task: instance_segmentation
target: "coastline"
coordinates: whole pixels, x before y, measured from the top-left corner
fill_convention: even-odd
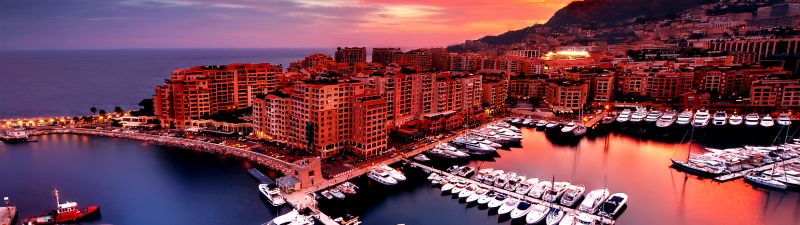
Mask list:
[[[194,140],[137,133],[129,133],[79,128],[63,128],[61,129],[52,129],[28,131],[29,136],[35,136],[51,134],[72,134],[96,136],[125,139],[139,141],[165,146],[175,147],[189,150],[227,156],[231,156],[250,161],[262,166],[279,171],[284,174],[290,174],[290,169],[291,163],[269,156],[239,148]]]

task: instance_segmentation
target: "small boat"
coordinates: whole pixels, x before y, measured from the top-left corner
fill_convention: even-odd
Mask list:
[[[333,199],[334,197],[330,192],[329,190],[325,190],[321,192],[320,191],[320,195],[321,195],[325,198],[329,200]]]
[[[764,116],[763,116],[760,121],[759,124],[764,127],[770,127],[774,126],[775,122],[772,117],[768,114]]]
[[[484,177],[483,182],[483,183],[488,185],[492,185],[496,182],[497,178],[505,174],[503,170],[495,170],[493,171]]]
[[[615,119],[613,116],[605,116],[601,121],[602,124],[608,124],[612,123]]]
[[[576,224],[581,225],[595,225],[596,223],[595,217],[588,213],[579,213],[577,217],[576,218]]]
[[[313,225],[314,223],[312,218],[306,213],[302,213],[295,209],[291,209],[293,210],[281,216],[276,217],[267,223],[267,225]]]
[[[56,188],[53,192],[57,203],[57,208],[45,215],[31,217],[23,219],[23,224],[30,225],[58,224],[78,222],[99,212],[99,206],[92,206],[82,209],[78,209],[78,204],[75,202],[67,201],[63,203],[60,202],[60,197],[59,192]]]
[[[498,215],[502,215],[510,213],[512,210],[516,209],[518,205],[521,202],[517,199],[512,197],[510,197],[502,204],[498,210]]]
[[[575,225],[577,221],[576,215],[572,213],[568,213],[566,214],[565,214],[561,221],[560,221],[558,225]]]
[[[767,188],[781,190],[786,190],[789,186],[782,182],[778,180],[774,179],[770,176],[767,176],[763,174],[760,174],[753,172],[750,173],[744,176],[745,180],[746,181],[751,183],[755,185]]]
[[[714,114],[712,123],[715,125],[720,126],[726,125],[727,123],[727,113],[724,111],[718,111]]]
[[[462,181],[459,181],[455,183],[453,188],[450,190],[452,194],[456,195],[458,194],[466,188],[467,186],[466,182]]]
[[[574,128],[572,134],[576,136],[581,136],[585,134],[587,132],[587,128],[585,126],[581,125],[578,126]]]
[[[389,173],[389,175],[397,181],[404,181],[407,179],[405,175],[400,171],[397,169],[384,164],[381,164],[380,167]]]
[[[648,112],[645,108],[639,107],[635,112],[631,114],[630,121],[633,122],[641,122],[647,116]]]
[[[544,120],[539,120],[536,124],[535,126],[538,127],[543,127],[547,125],[548,123],[548,121]]]
[[[531,211],[533,207],[531,206],[534,204],[528,201],[523,201],[519,203],[518,202],[517,208],[513,209],[510,215],[511,219],[517,219],[525,216]]]
[[[603,204],[600,208],[599,215],[609,218],[616,217],[619,211],[626,203],[628,199],[628,195],[624,193],[615,193],[610,196]]]
[[[0,133],[0,142],[7,143],[17,143],[26,142],[29,138],[27,133],[23,130],[20,129],[16,130],[9,130],[5,131],[2,133]]]
[[[455,186],[455,183],[451,182],[449,182],[447,183],[443,185],[442,184],[441,191],[444,192],[448,192],[452,190]]]
[[[544,206],[546,205],[537,204],[536,203],[526,217],[526,223],[529,224],[536,224],[541,222],[546,217],[550,210],[550,207]]]
[[[789,115],[785,113],[781,113],[777,118],[777,122],[779,125],[786,126],[791,125],[791,119]]]
[[[656,110],[653,110],[648,113],[644,120],[646,122],[656,122],[664,113],[660,111]]]
[[[379,167],[375,167],[368,173],[368,177],[382,184],[387,185],[394,185],[398,183],[397,180],[392,177],[388,172],[383,169]]]
[[[545,219],[547,225],[556,225],[561,221],[565,214],[564,211],[563,211],[558,208],[551,208],[549,214],[548,212],[546,219]]]
[[[711,119],[711,115],[710,115],[708,110],[700,109],[696,111],[694,119],[692,123],[693,126],[698,128],[702,127],[706,127],[709,123]]]
[[[676,112],[674,111],[669,110],[664,113],[656,122],[656,126],[659,127],[667,127],[671,125],[676,121],[677,117]]]
[[[483,204],[487,204],[496,197],[496,192],[489,190],[491,191],[488,191],[484,194],[478,198],[477,203],[483,205]]]
[[[560,124],[556,121],[550,121],[544,126],[547,128],[554,128],[558,126]]]
[[[572,122],[568,122],[565,126],[561,128],[561,132],[565,133],[569,133],[573,131],[577,125],[575,124],[577,123],[570,121]]]
[[[619,122],[626,122],[630,120],[631,115],[631,111],[629,109],[625,109],[618,115],[616,120]]]
[[[490,208],[495,208],[499,207],[504,204],[507,198],[507,195],[500,193],[495,195],[494,199],[490,200],[487,205]]]
[[[572,185],[568,187],[567,186],[567,190],[564,194],[560,201],[560,204],[569,207],[573,207],[582,196],[585,191],[585,187],[584,186],[576,185]]]
[[[477,187],[473,185],[470,185],[466,187],[459,193],[458,194],[457,198],[466,198],[471,196],[475,194],[475,192],[478,188]]]
[[[329,190],[329,193],[335,198],[339,200],[341,200],[345,199],[346,196],[339,190],[335,188],[333,188]]]
[[[460,168],[460,170],[456,172],[456,175],[464,177],[468,177],[472,176],[475,172],[475,167],[467,166],[465,166]]]
[[[728,124],[733,125],[741,125],[743,122],[744,121],[742,116],[738,115],[731,115],[731,116],[728,121]]]
[[[680,125],[685,125],[691,123],[693,117],[693,113],[692,112],[687,110],[678,115],[678,117],[675,122],[676,123]]]
[[[551,184],[551,182],[547,182],[544,181],[540,182],[533,187],[528,194],[530,196],[536,198],[542,198],[542,195],[550,188]]]
[[[580,204],[578,209],[583,212],[594,213],[606,199],[609,195],[609,191],[604,188],[600,188],[602,189],[597,189],[592,191],[587,194],[583,202]]]
[[[750,126],[755,126],[759,124],[760,119],[759,115],[755,113],[750,113],[752,114],[748,114],[745,118],[745,125]]]
[[[419,154],[413,158],[415,159],[415,160],[424,162],[426,161],[430,161],[430,159],[428,157],[423,154]]]
[[[517,193],[523,195],[527,194],[539,181],[539,179],[537,178],[530,178],[520,184],[515,191]]]
[[[557,202],[560,198],[566,191],[566,186],[567,188],[570,184],[566,182],[554,182],[550,188],[543,194],[542,200],[549,202]]]
[[[260,184],[259,183],[258,188],[260,192],[267,200],[271,205],[275,206],[279,206],[285,204],[285,200],[283,196],[281,195],[277,185],[273,184]]]
[[[477,188],[472,195],[468,196],[465,201],[468,203],[474,202],[478,200],[485,195],[488,191],[488,190],[480,188]]]

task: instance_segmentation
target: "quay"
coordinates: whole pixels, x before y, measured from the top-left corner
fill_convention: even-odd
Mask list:
[[[489,185],[467,178],[463,178],[463,180],[470,184],[474,184],[479,186],[479,187],[497,192],[503,193],[507,195],[521,200],[525,200],[534,203],[548,206],[552,207],[556,207],[566,213],[576,213],[574,214],[582,213],[582,211],[567,207],[561,205],[557,203],[552,203],[548,202],[525,195],[522,195],[515,192],[508,191],[504,189]],[[416,166],[425,170],[441,174],[450,175],[450,173],[433,168],[413,161],[405,159],[407,163],[413,166]],[[600,224],[614,224],[615,220],[591,214],[595,221],[599,221],[603,223]]]
[[[17,210],[15,206],[10,206],[6,206],[0,207],[0,225],[13,225],[17,215]]]
[[[247,170],[249,174],[261,183],[264,184],[275,184],[275,182],[271,179],[265,175],[256,168],[252,168]]]
[[[800,157],[796,157],[798,158],[795,158],[778,162],[747,170],[743,170],[738,172],[733,173],[719,176],[714,178],[714,180],[720,182],[724,182],[734,180],[742,177],[752,171],[756,172],[760,172],[765,171],[771,169],[775,166],[781,166],[789,163],[800,162]]]

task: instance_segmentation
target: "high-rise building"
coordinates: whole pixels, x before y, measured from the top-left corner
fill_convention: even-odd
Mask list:
[[[252,105],[251,97],[257,94],[269,92],[275,90],[282,74],[282,67],[262,62],[261,64],[237,64],[193,67],[186,69],[179,69],[172,71],[171,77],[155,88],[155,93],[153,97],[155,113],[161,122],[163,127],[173,127],[181,129],[188,127],[193,120],[223,112],[245,108]]]
[[[553,111],[560,112],[576,112],[582,109],[586,105],[589,88],[589,84],[580,81],[560,80],[549,81],[546,90],[546,97],[545,99],[552,109]]]
[[[400,48],[373,48],[371,58],[372,56],[372,62],[374,63],[378,63],[385,66],[390,64],[393,60],[393,55],[396,53],[400,53],[402,52]]]
[[[335,54],[335,58],[336,62],[349,64],[366,63],[367,61],[367,51],[365,47],[347,47],[343,48],[339,47]]]
[[[800,79],[784,79],[776,77],[770,77],[758,81],[754,81],[750,88],[750,97],[752,106],[779,107],[796,107],[800,106]]]

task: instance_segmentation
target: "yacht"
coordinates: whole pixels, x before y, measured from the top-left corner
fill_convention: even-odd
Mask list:
[[[791,125],[791,119],[789,115],[785,113],[781,113],[778,117],[777,119],[777,123],[780,125],[786,126]]]
[[[587,213],[580,213],[576,218],[576,225],[595,225],[596,223],[595,219],[591,214]]]
[[[381,164],[380,166],[383,170],[387,171],[392,178],[399,182],[400,181],[404,181],[407,179],[405,175],[403,173],[396,169],[384,164]]]
[[[521,202],[517,199],[512,197],[510,197],[501,205],[497,212],[499,214],[497,215],[502,215],[510,213],[512,210],[516,209],[518,205]]]
[[[383,169],[379,167],[375,167],[377,168],[373,168],[368,174],[368,177],[382,184],[387,185],[394,185],[398,183],[388,172]]]
[[[548,122],[545,126],[547,128],[554,128],[558,126],[560,124],[556,121],[552,121]]]
[[[656,126],[659,127],[667,127],[671,125],[676,121],[677,117],[676,112],[674,111],[668,110],[670,111],[666,111],[661,117],[660,116],[656,122]]]
[[[259,184],[258,187],[259,190],[262,194],[268,201],[271,205],[275,206],[279,206],[285,204],[285,200],[281,194],[280,195],[280,191],[277,186],[278,185],[272,184]]]
[[[542,181],[535,185],[534,188],[532,188],[528,194],[530,196],[536,198],[542,198],[543,194],[550,188],[551,184],[552,186],[551,182]]]
[[[301,214],[300,212],[295,209],[283,215],[276,217],[267,223],[267,225],[313,225],[314,223],[310,216]]]
[[[587,194],[584,200],[580,205],[578,209],[582,211],[590,213],[594,213],[598,208],[606,199],[609,195],[609,191],[604,188],[600,188],[602,189],[597,189],[592,191]]]
[[[529,126],[533,124],[533,121],[530,119],[526,119],[521,122],[521,124],[525,126]]]
[[[507,184],[509,179],[515,177],[516,175],[516,173],[512,172],[511,173],[503,174],[497,177],[496,181],[492,184],[496,187],[502,188]]]
[[[562,219],[559,223],[558,225],[575,225],[576,223],[576,215],[572,213],[568,213],[564,215]]]
[[[781,190],[786,190],[789,186],[775,179],[774,179],[770,176],[765,175],[754,172],[751,172],[744,176],[745,180],[746,181],[758,186],[774,189]]]
[[[342,200],[346,197],[339,189],[333,188],[329,190],[329,192],[333,197],[337,199]]]
[[[507,195],[500,193],[495,195],[494,199],[490,200],[487,205],[490,208],[495,208],[499,207],[504,204],[507,198]]]
[[[644,121],[649,122],[656,122],[663,114],[663,112],[656,110],[652,110],[654,111],[649,112],[645,118]]]
[[[642,107],[638,108],[637,109],[634,113],[631,114],[630,121],[633,122],[640,122],[647,116],[648,112],[645,108],[640,108]]]
[[[532,210],[530,211],[526,217],[526,223],[529,224],[536,224],[541,222],[546,217],[550,210],[550,207],[544,206],[546,205],[544,205],[538,204],[534,205]]]
[[[599,215],[610,218],[614,217],[618,214],[620,209],[625,205],[628,199],[628,195],[624,193],[615,193],[610,196],[603,204],[600,208]]]
[[[546,220],[546,224],[549,225],[556,225],[561,221],[565,214],[564,211],[563,211],[558,208],[551,208],[549,213],[547,215]]]
[[[722,126],[727,124],[727,113],[724,111],[718,111],[714,114],[713,119],[713,124],[718,126]]]
[[[532,205],[534,204],[528,201],[523,201],[518,204],[516,208],[511,211],[510,216],[513,219],[517,219],[525,216],[533,209]]]
[[[472,196],[478,188],[477,187],[473,185],[469,185],[460,192],[457,197],[460,199],[461,198],[466,198]]]
[[[459,181],[455,183],[453,188],[451,189],[451,193],[455,195],[459,194],[460,192],[464,190],[467,186],[466,182],[459,180],[461,181]]]
[[[526,177],[524,176],[515,176],[517,177],[510,178],[508,182],[503,188],[508,191],[513,192],[525,181],[526,181]]]
[[[485,144],[473,141],[466,144],[466,149],[470,151],[471,153],[480,154],[486,154],[497,151],[495,147],[493,147],[489,146]]]
[[[455,186],[455,182],[447,182],[441,186],[441,191],[444,192],[448,192],[452,190]]]
[[[529,178],[520,184],[519,187],[516,188],[515,192],[519,194],[524,195],[528,193],[533,187],[535,185],[539,182],[539,179],[537,178]]]
[[[575,129],[573,129],[573,135],[577,136],[581,136],[585,134],[586,133],[588,129],[584,126],[582,125],[578,125],[580,126],[575,127]]]
[[[576,185],[571,185],[573,186],[569,186],[560,201],[560,204],[569,207],[573,207],[582,196],[585,191],[585,187],[584,186]]]
[[[774,126],[775,122],[772,117],[768,114],[764,116],[763,116],[760,121],[759,124],[764,127],[770,127]]]
[[[496,197],[496,192],[490,190],[483,195],[478,198],[477,203],[483,205],[483,204],[487,204]]]
[[[557,202],[566,191],[566,189],[570,184],[566,182],[554,182],[550,188],[543,195],[542,200],[544,200],[548,202]]]
[[[543,127],[547,125],[548,123],[548,121],[544,120],[539,120],[536,124],[535,126],[538,127]]]
[[[430,161],[430,158],[429,158],[423,154],[419,154],[414,157],[415,160],[424,162],[426,161]]]
[[[680,125],[685,125],[691,123],[693,115],[693,113],[687,110],[679,114],[675,122],[676,123]]]
[[[334,198],[333,195],[332,196],[328,190],[323,190],[325,191],[321,191],[320,194],[321,195],[325,198],[329,200],[333,199]]]
[[[619,122],[626,122],[630,120],[631,112],[629,109],[625,109],[618,115],[616,120]]]
[[[760,119],[759,115],[755,113],[750,113],[752,114],[748,114],[745,118],[745,125],[750,126],[755,126],[759,124],[759,119]]]
[[[692,123],[693,127],[705,127],[709,124],[711,117],[708,110],[707,110],[700,109],[696,111],[694,119]]]
[[[736,126],[737,125],[741,125],[743,122],[743,117],[739,115],[731,115],[731,116],[728,121],[729,124],[732,125]]]
[[[470,166],[463,166],[465,167],[461,167],[460,170],[456,172],[456,175],[464,177],[468,177],[473,175],[475,172],[475,168]]]
[[[571,121],[572,122],[567,123],[564,127],[561,128],[561,132],[566,133],[572,132],[575,127],[576,127],[576,123]]]
[[[488,191],[488,190],[480,188],[477,188],[472,195],[468,196],[465,201],[468,203],[474,202],[478,200],[484,196]]]
[[[483,179],[483,183],[489,185],[493,185],[495,181],[496,183],[497,178],[503,175],[505,171],[501,170],[495,170],[493,171],[484,177],[486,178]]]

